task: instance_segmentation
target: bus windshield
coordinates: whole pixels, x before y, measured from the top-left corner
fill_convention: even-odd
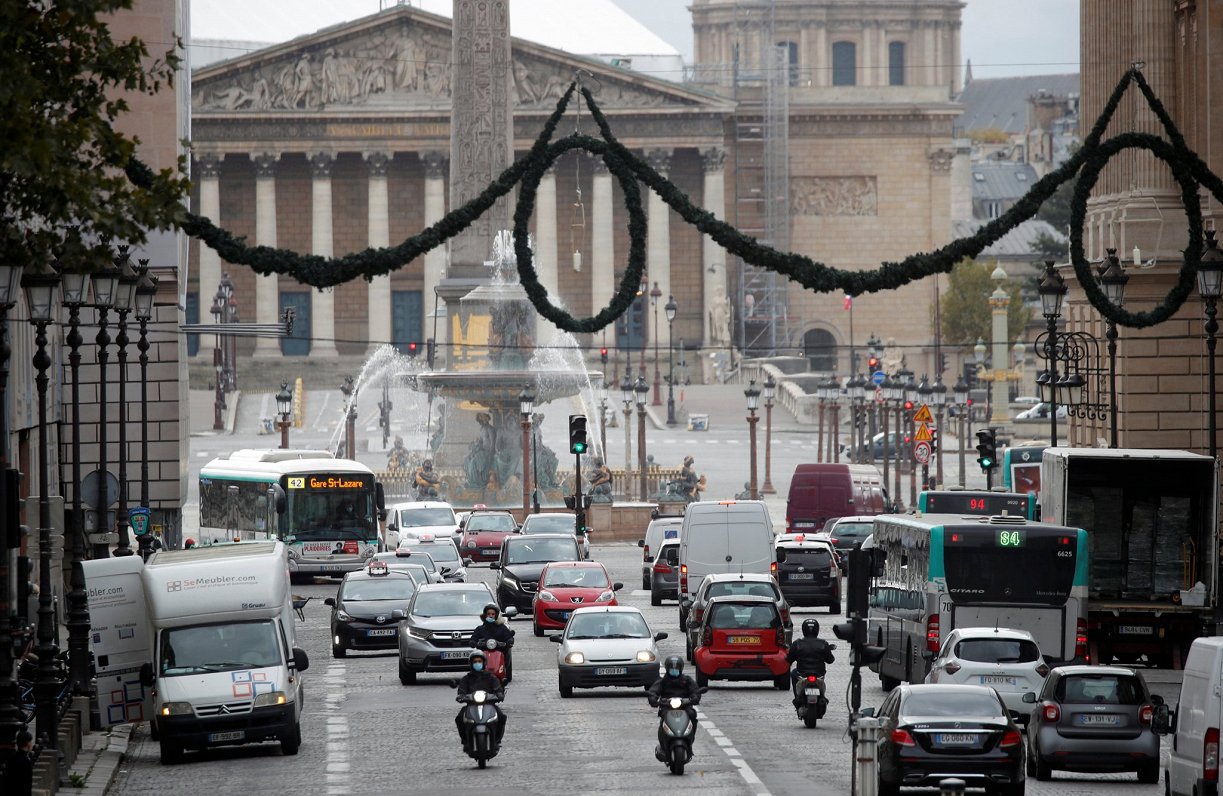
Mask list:
[[[946,527],[943,543],[943,553],[947,590],[952,601],[961,604],[994,603],[1049,605],[1064,605],[1070,594],[1076,569],[1077,536],[1039,530],[1029,527],[973,527],[969,528]]]
[[[282,536],[291,535],[299,542],[335,540],[377,541],[378,533],[372,480],[367,476],[346,473],[337,475],[319,474],[287,478],[291,482],[288,489],[286,510],[282,523]]]

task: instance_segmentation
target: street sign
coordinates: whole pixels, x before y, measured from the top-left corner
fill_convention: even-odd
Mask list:
[[[926,441],[916,441],[913,447],[913,452],[914,460],[919,464],[925,465],[930,462],[932,451],[930,442]]]
[[[876,386],[881,385],[886,379],[886,374],[882,371],[876,371],[872,373],[871,378],[873,382]]]
[[[925,423],[920,423],[914,435],[914,440],[920,442],[931,442],[934,438],[929,426]]]
[[[874,391],[874,400],[876,404],[882,404],[884,401],[884,397],[882,389],[877,386]]]
[[[149,508],[145,507],[135,507],[129,510],[129,519],[130,525],[135,535],[142,536],[148,533],[149,529],[151,512]]]
[[[913,418],[914,423],[931,423],[934,419],[929,407],[927,404],[922,404],[917,410]]]

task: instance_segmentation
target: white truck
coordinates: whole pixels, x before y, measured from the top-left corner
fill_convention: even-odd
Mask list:
[[[128,600],[124,627],[101,626],[95,618],[92,637],[99,664],[110,657],[109,635],[124,639],[124,661],[130,663],[141,657],[132,647],[133,639],[147,638],[137,684],[152,691],[152,735],[159,741],[162,763],[178,762],[184,750],[276,740],[286,756],[296,754],[301,742],[302,672],[309,667],[306,653],[295,646],[294,612],[284,544],[278,541],[224,544],[192,549],[156,552],[143,566],[128,559],[119,567],[110,558],[84,564],[91,597],[120,594],[143,595],[143,600]]]

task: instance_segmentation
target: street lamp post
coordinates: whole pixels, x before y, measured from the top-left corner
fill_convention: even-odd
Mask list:
[[[757,448],[756,425],[759,419],[756,414],[760,392],[753,378],[749,383],[749,387],[743,392],[746,398],[748,411],[747,421],[749,429],[750,451],[750,469],[749,492],[750,500],[759,500],[759,495],[757,485]]]
[[[834,378],[830,380],[830,439],[829,460],[836,463],[840,463],[841,449],[839,442],[840,434],[840,384],[838,379]]]
[[[883,486],[886,490],[888,488],[892,453],[889,445],[890,430],[891,402],[894,389],[894,383],[890,377],[886,377],[880,386],[883,396],[883,401],[880,408],[882,431]]]
[[[905,401],[904,412],[905,428],[911,449],[914,444],[914,435],[913,412],[915,400],[919,397],[918,386],[913,374],[909,372],[905,387]],[[909,475],[910,489],[910,505],[915,506],[917,502],[917,469],[910,463]]]
[[[646,437],[645,421],[646,417],[646,403],[649,389],[644,376],[639,376],[634,387],[638,418],[638,459],[640,474],[639,488],[640,492],[640,498],[643,502],[648,499],[647,472]]]
[[[1047,389],[1041,391],[1047,393],[1050,421],[1051,447],[1057,447],[1057,333],[1056,329],[1062,303],[1068,291],[1064,278],[1054,269],[1054,261],[1048,259],[1045,263],[1045,272],[1038,286],[1043,315],[1047,323],[1047,331],[1044,354],[1047,361]]]
[[[0,595],[8,609],[0,615],[0,745],[8,746],[13,744],[16,736],[23,726],[18,709],[18,688],[14,677],[12,632],[14,628],[13,614],[15,607],[9,599],[12,585],[18,582],[15,563],[16,549],[8,547],[6,534],[4,540],[0,540]],[[9,428],[6,396],[9,358],[11,354],[8,331],[8,312],[15,305],[20,288],[23,268],[20,264],[0,263],[0,476],[6,480],[8,476]],[[8,517],[7,490],[4,483],[0,483],[0,517]]]
[[[127,319],[134,306],[135,294],[139,276],[133,268],[125,246],[119,246],[122,263],[118,285],[114,300],[114,308],[117,314],[117,333],[115,341],[117,347],[119,420],[118,427],[118,504],[116,514],[116,528],[118,535],[118,544],[114,554],[119,557],[133,555],[129,533],[128,489],[129,483],[127,469],[129,460],[127,444],[128,407],[127,398],[127,346],[130,341],[127,332]]]
[[[89,277],[85,273],[64,271],[61,278],[62,300],[69,312],[69,331],[66,337],[71,385],[70,399],[72,407],[72,448],[71,477],[73,488],[71,535],[72,554],[70,576],[70,590],[67,596],[67,620],[70,676],[75,694],[90,693],[89,655],[89,631],[91,622],[88,606],[87,586],[82,565],[86,555],[86,541],[81,497],[80,436],[80,384],[79,371],[81,359],[80,347],[84,341],[79,331],[81,306],[85,303],[89,285]]]
[[[947,402],[947,389],[942,380],[941,374],[936,374],[936,381],[932,389],[932,396],[936,411],[936,481],[939,488],[943,488],[944,483],[943,462],[943,451],[946,434],[944,426],[944,412]]]
[[[776,490],[771,482],[771,418],[776,392],[776,383],[769,373],[763,386],[763,394],[765,402],[766,422],[765,447],[765,468],[764,481],[760,491],[764,494],[776,494]]]
[[[629,375],[631,368],[631,363],[621,383],[622,409],[624,417],[625,449],[624,488],[626,498],[631,498],[632,486],[631,475],[632,471],[631,444],[631,408],[635,398],[632,381]]]
[[[223,338],[220,332],[220,326],[224,310],[224,300],[219,291],[214,297],[210,310],[216,328],[213,356],[213,365],[215,373],[214,420],[214,431],[223,431],[225,427],[224,416],[225,405],[224,384],[224,370],[222,342]]]
[[[653,287],[649,293],[654,319],[653,327],[654,359],[654,371],[653,390],[651,406],[661,406],[661,379],[659,361],[659,347],[658,318],[659,303],[662,293],[657,282],[653,282]]]
[[[824,462],[824,419],[827,397],[827,392],[826,381],[821,381],[817,383],[816,392],[818,404],[817,437],[817,462]]]
[[[139,324],[140,337],[137,345],[141,375],[141,500],[140,505],[145,508],[150,508],[149,488],[148,383],[148,369],[150,344],[148,340],[148,324],[152,320],[154,303],[157,290],[158,279],[148,273],[148,260],[141,259],[140,277],[136,287],[135,300],[135,316]]]
[[[109,355],[108,349],[111,339],[107,331],[107,312],[114,306],[115,296],[118,289],[119,269],[110,265],[92,273],[91,278],[94,307],[97,312],[98,332],[95,338],[99,378],[98,395],[99,421],[96,428],[98,443],[98,456],[95,533],[102,534],[108,530],[108,511],[110,502],[109,483],[107,430],[109,426],[107,415],[107,366]],[[105,558],[110,555],[109,544],[100,540],[93,548],[93,559]]]
[[[45,747],[54,750],[58,747],[57,699],[58,685],[55,662],[58,651],[53,603],[52,564],[53,550],[49,466],[51,443],[48,432],[47,402],[48,370],[52,363],[47,351],[47,328],[54,314],[60,277],[52,271],[26,274],[22,278],[30,319],[35,329],[35,353],[31,362],[36,370],[35,383],[38,399],[37,413],[40,451],[38,457],[38,497],[39,589],[36,651],[38,660],[34,686],[38,737]]]
[[[677,422],[675,412],[674,381],[675,381],[674,364],[673,333],[673,323],[677,314],[678,306],[673,296],[669,296],[668,301],[664,308],[665,315],[668,322],[668,364],[669,370],[668,381],[667,418],[666,422],[668,426],[675,426]]]
[[[278,414],[278,429],[281,435],[280,449],[289,449],[289,431],[291,424],[291,419],[293,403],[293,396],[290,390],[288,382],[282,382],[282,387],[276,395],[276,399]]]
[[[1099,275],[1100,285],[1105,295],[1112,304],[1118,308],[1123,306],[1125,288],[1129,278],[1122,267],[1114,249],[1109,249],[1105,264]],[[1116,379],[1116,361],[1118,330],[1116,322],[1108,319],[1106,329],[1107,348],[1109,360],[1110,447],[1116,448],[1118,444],[1118,433]]]
[[[952,389],[954,396],[954,402],[957,412],[957,440],[959,475],[958,483],[961,488],[965,488],[965,422],[969,399],[969,388],[961,375],[957,380]]]
[[[1197,285],[1199,293],[1205,304],[1206,319],[1204,329],[1207,335],[1208,367],[1208,451],[1213,460],[1217,455],[1216,426],[1216,370],[1215,355],[1217,344],[1218,323],[1216,319],[1218,299],[1223,291],[1223,253],[1219,249],[1213,230],[1207,232],[1206,246],[1197,273]]]
[[[347,399],[346,416],[346,457],[351,460],[355,460],[356,448],[355,434],[357,414],[356,408],[357,392],[352,375],[346,375],[340,389]]]
[[[232,335],[226,335],[223,341],[223,368],[224,382],[223,393],[236,391],[236,337]],[[218,292],[222,299],[222,306],[223,310],[222,323],[229,324],[238,321],[234,286],[227,271],[219,282]]]
[[[530,441],[531,419],[535,395],[524,388],[519,394],[522,435],[522,449],[523,455],[522,466],[523,512],[524,516],[529,513],[530,505]],[[580,500],[580,484],[577,492]]]
[[[600,421],[599,425],[600,431],[600,454],[605,462],[609,462],[607,447],[607,427],[608,423],[607,402],[607,389],[605,385],[599,388]]]

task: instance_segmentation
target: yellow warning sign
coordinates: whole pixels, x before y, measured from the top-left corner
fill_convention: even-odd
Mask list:
[[[914,423],[929,423],[933,422],[933,416],[928,405],[922,404],[917,410],[913,418]]]
[[[928,425],[923,422],[918,427],[914,436],[915,441],[933,441],[933,435]]]

